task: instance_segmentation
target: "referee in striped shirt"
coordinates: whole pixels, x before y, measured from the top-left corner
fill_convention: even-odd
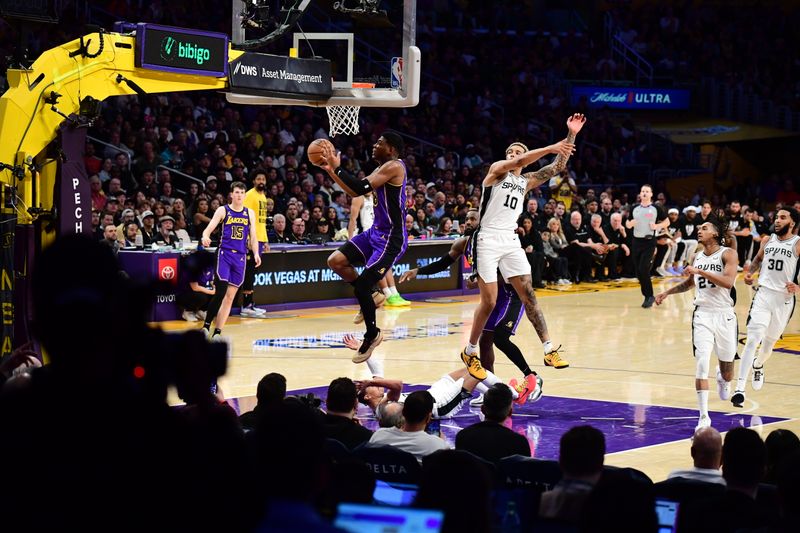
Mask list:
[[[636,274],[644,300],[642,308],[651,308],[655,301],[650,274],[652,263],[656,249],[656,242],[655,235],[661,230],[669,226],[670,221],[662,208],[652,203],[652,187],[648,184],[641,186],[639,198],[640,203],[634,206],[631,212],[631,218],[626,221],[626,228],[633,229],[633,236],[631,253]]]

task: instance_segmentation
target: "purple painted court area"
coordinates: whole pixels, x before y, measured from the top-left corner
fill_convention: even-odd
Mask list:
[[[616,402],[547,396],[545,387],[545,394],[538,402],[515,406],[510,428],[528,438],[533,456],[542,459],[557,459],[560,438],[570,428],[577,425],[590,425],[599,429],[605,434],[607,453],[613,453],[685,439],[692,436],[697,420],[697,410],[691,409],[657,406],[638,405]],[[788,420],[784,418],[762,416],[751,413],[745,414],[710,412],[713,426],[722,432],[741,426],[750,427]],[[479,421],[480,408],[470,406],[466,403],[453,418],[439,420],[443,436],[450,445],[454,447],[455,437],[459,430]],[[373,430],[377,428],[377,422],[369,409],[361,405],[357,414],[364,426]],[[287,394],[313,394],[324,399],[328,387],[316,387],[292,391]],[[404,392],[428,389],[423,385],[406,385]]]

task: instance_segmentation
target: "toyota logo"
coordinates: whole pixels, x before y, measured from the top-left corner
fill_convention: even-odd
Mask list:
[[[162,279],[166,280],[170,280],[174,278],[175,276],[175,270],[170,266],[164,266],[161,271],[161,275]]]

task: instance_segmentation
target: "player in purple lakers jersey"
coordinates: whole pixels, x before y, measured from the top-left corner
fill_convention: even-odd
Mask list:
[[[522,303],[513,286],[504,282],[499,288],[495,306],[484,327],[479,342],[481,365],[490,371],[494,371],[494,346],[501,350],[523,374],[524,378],[519,382],[514,378],[509,384],[519,395],[514,401],[520,405],[528,401],[536,401],[541,397],[543,381],[529,366],[519,348],[509,338],[514,335],[523,314]],[[430,264],[404,272],[401,276],[400,283],[416,278],[418,274],[429,275],[444,271],[462,255],[472,264],[473,250],[473,236],[479,224],[479,212],[473,209],[468,212],[465,222],[463,236],[454,241],[447,255]],[[471,405],[482,405],[482,394],[477,399],[470,401]]]
[[[350,196],[355,197],[374,191],[376,201],[373,226],[346,243],[328,258],[328,265],[346,281],[353,285],[366,324],[366,333],[361,346],[352,359],[357,363],[366,361],[383,338],[381,332],[376,325],[376,308],[372,296],[373,287],[405,252],[407,248],[407,233],[405,225],[406,180],[407,176],[405,164],[400,158],[403,151],[403,141],[399,134],[387,130],[373,146],[372,155],[380,166],[363,180],[353,176],[340,167],[340,155],[329,146],[324,149],[324,162],[321,166]],[[366,265],[360,276],[353,265]]]
[[[244,280],[248,245],[252,250],[256,268],[260,266],[261,260],[258,240],[255,235],[255,213],[244,205],[246,186],[241,182],[233,182],[231,190],[231,204],[219,207],[203,233],[201,242],[204,247],[210,246],[210,236],[219,224],[222,223],[222,234],[217,254],[216,279],[216,293],[209,307],[203,328],[210,332],[211,322],[215,320],[215,327],[212,337],[219,336],[228,317],[237,292]]]

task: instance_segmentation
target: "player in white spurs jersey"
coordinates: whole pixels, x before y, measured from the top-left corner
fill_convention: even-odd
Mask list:
[[[692,320],[692,340],[696,366],[696,378],[695,383],[700,414],[696,430],[711,425],[708,409],[708,378],[711,352],[715,350],[719,363],[716,373],[719,397],[724,401],[730,398],[730,382],[733,376],[733,362],[737,352],[738,334],[737,318],[734,309],[736,295],[734,287],[738,264],[738,255],[734,249],[722,246],[727,224],[714,216],[698,227],[698,241],[705,249],[696,255],[693,264],[683,271],[689,277],[680,284],[656,296],[655,302],[658,306],[671,294],[684,292],[695,286],[696,290]]]
[[[480,228],[473,235],[473,264],[477,270],[480,293],[480,302],[475,310],[469,341],[461,356],[471,375],[478,380],[483,380],[487,374],[480,362],[477,347],[480,336],[495,305],[498,291],[497,282],[498,267],[504,279],[512,285],[522,301],[527,314],[545,348],[545,363],[556,368],[564,368],[569,365],[559,357],[558,350],[553,348],[544,318],[533,291],[531,280],[531,267],[521,246],[517,231],[517,220],[523,209],[525,197],[528,191],[546,182],[565,168],[566,162],[574,150],[574,142],[586,119],[582,114],[575,114],[567,119],[568,137],[552,146],[530,151],[521,143],[513,143],[506,149],[506,159],[492,164],[483,182]],[[522,169],[548,154],[558,155],[553,162],[537,171],[522,174]]]
[[[762,243],[758,253],[751,263],[743,281],[750,286],[753,282],[753,273],[760,271],[758,279],[759,286],[752,302],[747,323],[747,338],[741,361],[735,392],[731,399],[734,406],[741,407],[745,399],[745,386],[750,368],[754,369],[752,385],[754,390],[760,390],[764,381],[764,365],[771,355],[775,344],[783,333],[793,312],[795,304],[795,294],[799,291],[798,282],[798,270],[800,266],[800,237],[795,234],[800,223],[800,213],[792,208],[783,208],[776,213],[774,233]],[[760,343],[760,354],[755,356]]]

